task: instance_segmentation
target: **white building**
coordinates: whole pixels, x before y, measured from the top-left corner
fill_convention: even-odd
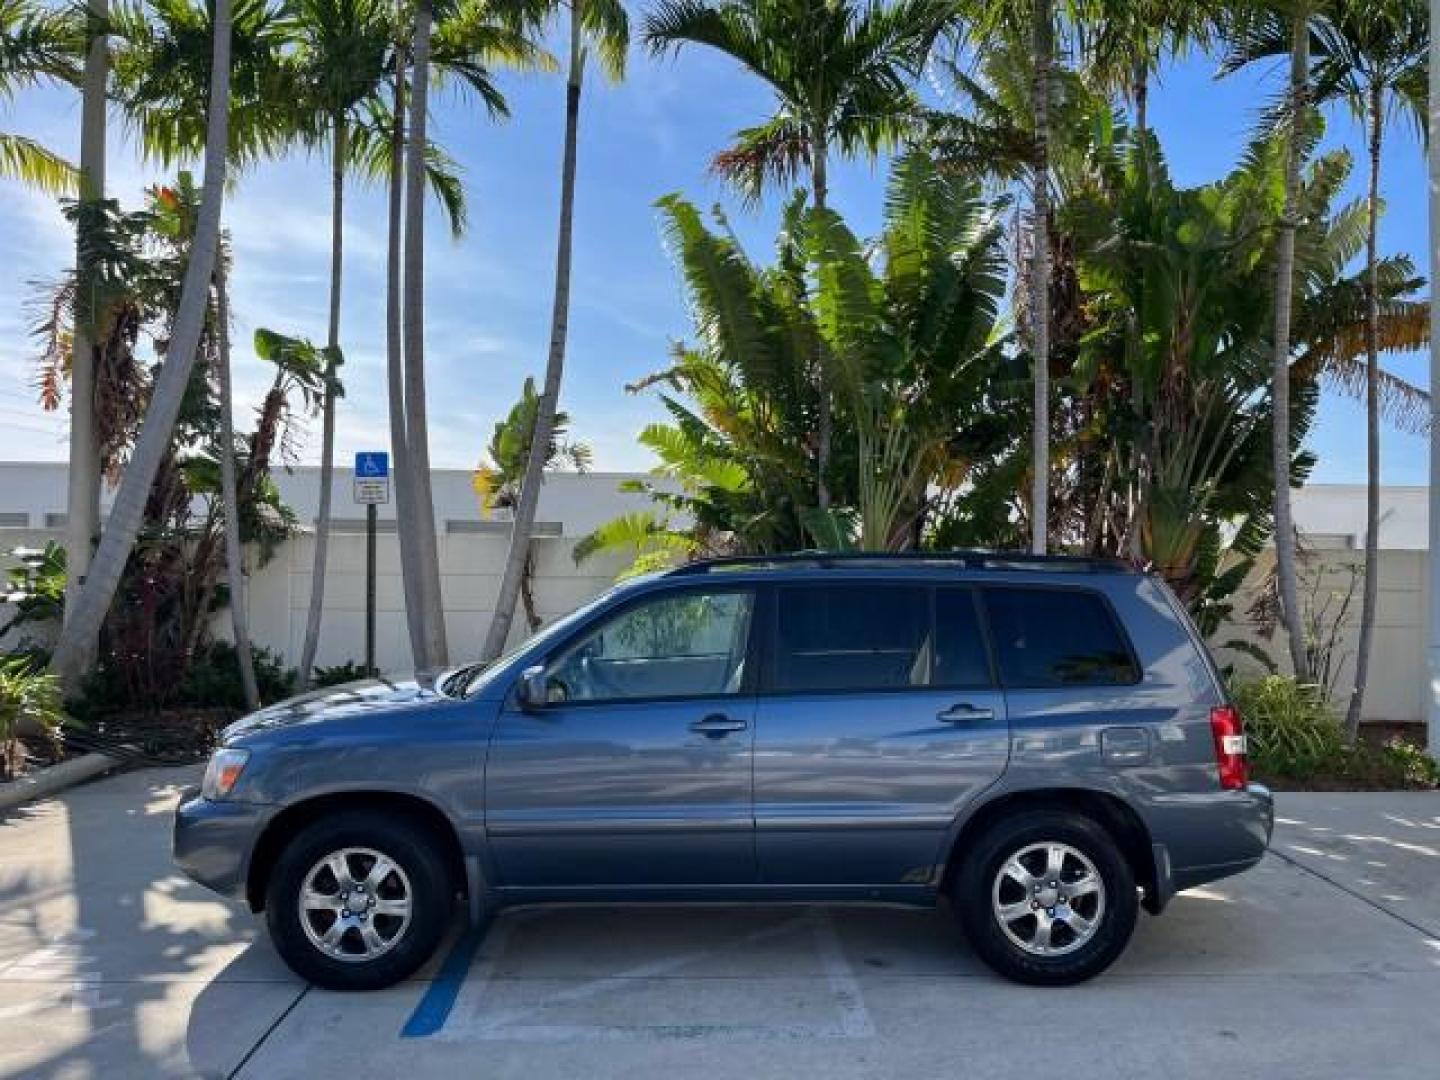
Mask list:
[[[1426,488],[1399,487],[1382,490],[1380,594],[1366,717],[1414,722],[1423,719],[1424,628],[1427,532]],[[611,583],[622,566],[617,558],[597,558],[577,566],[572,555],[575,542],[615,516],[653,507],[645,495],[619,490],[639,473],[551,473],[542,489],[535,551],[537,608],[546,620],[567,612]],[[509,533],[508,521],[484,519],[467,470],[436,470],[432,478],[451,659],[477,654],[493,610]],[[364,658],[364,510],[352,501],[352,471],[336,469],[334,517],[318,663],[326,665]],[[1295,493],[1295,518],[1312,551],[1308,576],[1318,595],[1344,589],[1363,550],[1365,491],[1362,485],[1311,485]],[[286,543],[267,566],[252,569],[249,605],[254,640],[295,662],[300,652],[310,592],[313,538],[308,534]],[[0,549],[63,539],[66,491],[64,463],[0,463]],[[383,671],[404,672],[410,665],[392,504],[380,508],[377,583],[377,662]],[[318,468],[302,467],[275,475],[283,497],[306,526],[313,526],[318,500]],[[1233,624],[1215,636],[1216,642],[1256,635],[1247,618],[1248,596],[1237,599]],[[1354,641],[1353,627],[1338,640],[1336,688],[1347,688]],[[1277,662],[1284,662],[1284,644],[1278,637],[1262,644]],[[1245,663],[1241,655],[1217,649],[1222,663]],[[523,634],[523,618],[516,617],[516,636]],[[1352,616],[1358,618],[1359,596],[1355,596]],[[221,619],[216,628],[224,633],[229,620]]]

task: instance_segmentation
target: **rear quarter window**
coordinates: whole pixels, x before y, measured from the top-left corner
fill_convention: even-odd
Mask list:
[[[1140,672],[1131,647],[1106,600],[1096,592],[1079,589],[990,586],[981,591],[1002,685],[1012,688],[1046,688],[1132,685],[1140,681]]]

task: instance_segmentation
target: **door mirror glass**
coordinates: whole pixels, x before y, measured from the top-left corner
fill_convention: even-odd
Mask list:
[[[547,681],[544,667],[537,665],[525,669],[521,675],[517,693],[521,706],[526,709],[535,709],[544,706],[548,701]]]

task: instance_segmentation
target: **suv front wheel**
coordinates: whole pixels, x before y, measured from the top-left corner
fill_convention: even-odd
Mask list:
[[[331,990],[371,990],[386,987],[412,974],[433,954],[447,927],[454,894],[445,863],[431,834],[422,826],[406,818],[366,811],[347,811],[317,820],[302,830],[281,853],[268,883],[266,911],[271,937],[285,962],[305,980]]]
[[[955,877],[952,898],[963,929],[976,952],[995,972],[1029,985],[1068,985],[1088,979],[1109,967],[1125,949],[1137,920],[1138,900],[1132,869],[1107,831],[1087,816],[1060,810],[1032,810],[995,823],[980,836]]]

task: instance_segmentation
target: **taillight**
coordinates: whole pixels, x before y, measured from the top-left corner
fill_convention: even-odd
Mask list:
[[[1221,786],[1228,790],[1244,789],[1248,782],[1247,740],[1244,731],[1243,720],[1239,711],[1234,705],[1223,705],[1211,708],[1210,717]]]

